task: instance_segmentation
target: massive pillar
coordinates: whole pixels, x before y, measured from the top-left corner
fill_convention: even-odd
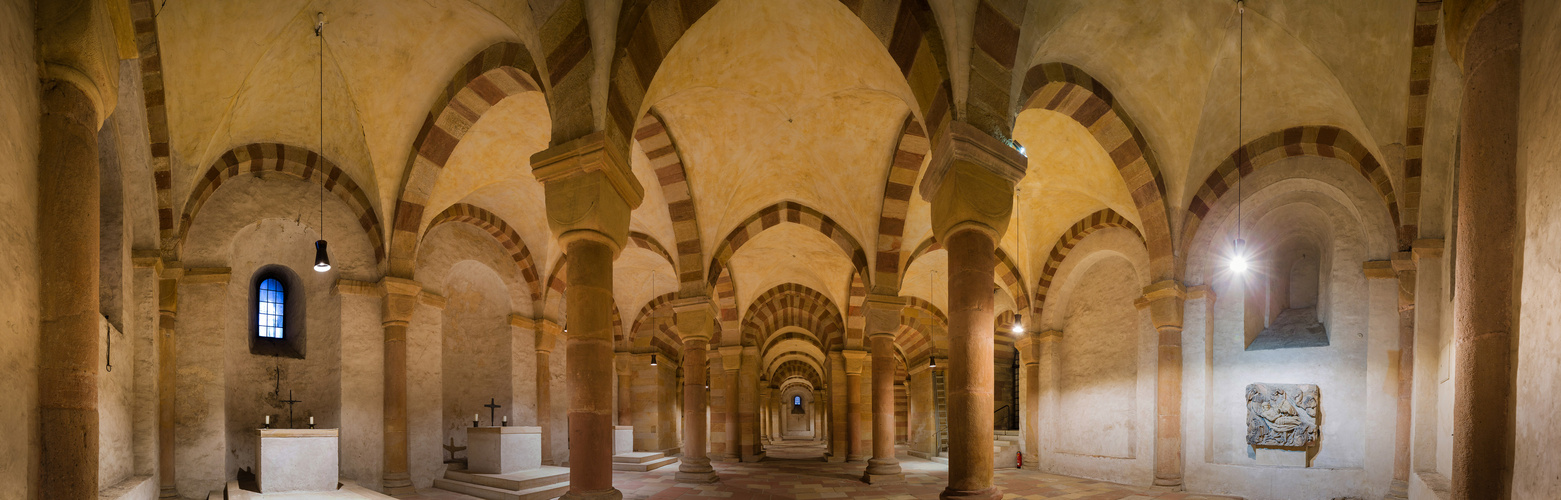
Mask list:
[[[159,276],[158,369],[156,382],[158,394],[158,438],[160,498],[178,498],[175,470],[175,414],[176,376],[177,371],[175,342],[173,338],[177,321],[178,281],[183,269],[175,265],[172,270],[159,264]]]
[[[42,87],[41,142],[38,161],[38,212],[41,277],[41,356],[38,371],[41,443],[39,466],[41,498],[95,499],[98,493],[99,461],[98,366],[102,361],[99,345],[99,177],[97,131],[100,118],[88,93],[99,89],[61,80],[45,80]]]
[[[756,462],[763,458],[758,441],[758,409],[759,397],[758,374],[758,348],[754,346],[744,346],[741,353],[743,362],[738,374],[738,440],[741,459],[745,462]]]
[[[548,223],[568,257],[569,269],[565,292],[567,381],[569,392],[568,422],[570,477],[570,488],[564,499],[615,499],[623,496],[612,484],[614,354],[612,342],[613,262],[627,239],[630,212],[642,202],[643,190],[619,152],[623,149],[607,143],[604,133],[598,132],[540,151],[531,157],[534,175],[544,186]]]
[[[841,352],[844,358],[846,389],[846,403],[847,461],[858,462],[867,460],[869,453],[867,445],[868,431],[863,428],[864,403],[861,392],[862,384],[862,373],[869,359],[869,353],[856,350],[848,350]]]
[[[1039,470],[1040,429],[1039,424],[1041,390],[1040,363],[1042,343],[1042,333],[1033,331],[1025,334],[1015,342],[1021,360],[1021,380],[1017,381],[1021,388],[1019,404],[1020,408],[1021,435],[1023,458],[1023,469]]]
[[[675,476],[677,481],[692,483],[710,483],[718,479],[714,472],[707,454],[706,393],[705,389],[707,366],[708,344],[714,332],[716,317],[713,303],[706,297],[688,298],[673,303],[678,331],[684,343],[683,367],[684,395],[683,418],[684,443],[678,471]]]
[[[1183,482],[1183,457],[1181,415],[1182,371],[1182,327],[1186,291],[1183,285],[1172,279],[1152,284],[1144,289],[1143,301],[1149,306],[1151,319],[1158,334],[1155,442],[1155,486],[1170,489],[1181,489]]]
[[[940,498],[1000,499],[1002,495],[993,485],[993,346],[995,252],[997,240],[1006,230],[1013,206],[1014,185],[1024,174],[1026,158],[1006,144],[966,124],[952,121],[939,136],[919,192],[931,203],[934,233],[948,252],[948,332],[950,349],[947,386],[950,452],[948,485]]]
[[[632,382],[633,354],[626,352],[620,352],[615,355],[616,360],[618,393],[618,416],[617,426],[633,426],[633,397]]]
[[[536,400],[537,424],[541,429],[541,464],[546,465],[554,465],[556,461],[552,450],[554,426],[552,407],[551,374],[551,353],[557,348],[558,340],[562,335],[562,328],[554,321],[543,319],[536,321],[537,327],[534,339],[536,358]]]
[[[725,424],[723,461],[736,462],[740,460],[739,445],[739,391],[738,374],[742,363],[741,356],[742,346],[724,346],[720,348],[724,380]]]
[[[1454,385],[1451,495],[1453,499],[1506,497],[1510,486],[1504,478],[1511,454],[1511,394],[1514,268],[1516,258],[1518,109],[1522,20],[1521,2],[1516,0],[1454,1],[1443,5],[1447,16],[1450,51],[1460,59],[1464,74],[1459,160],[1454,285]]]
[[[1397,384],[1398,394],[1397,398],[1393,476],[1388,496],[1400,499],[1407,499],[1411,457],[1412,401],[1415,337],[1416,273],[1414,259],[1410,252],[1398,252],[1391,261],[1399,284],[1398,301],[1399,325],[1399,358]]]
[[[410,321],[417,306],[422,287],[414,281],[385,276],[380,283],[383,295],[382,322],[384,333],[383,459],[384,463],[382,486],[386,494],[400,496],[415,494],[409,471],[409,443],[407,417],[407,332]]]
[[[901,311],[905,303],[904,299],[891,295],[872,294],[865,300],[866,326],[870,340],[872,368],[871,393],[872,431],[872,458],[864,472],[863,481],[874,484],[903,481],[900,465],[895,456],[895,405],[894,386],[896,367],[894,336],[900,324]]]

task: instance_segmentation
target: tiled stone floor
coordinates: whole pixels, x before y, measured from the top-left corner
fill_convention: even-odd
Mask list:
[[[786,499],[808,500],[813,499],[847,498],[855,500],[902,499],[937,499],[947,481],[947,465],[901,455],[906,480],[904,484],[886,485],[866,485],[859,480],[865,463],[827,463],[819,461],[824,449],[822,442],[782,442],[767,446],[769,458],[759,463],[712,463],[721,481],[707,485],[682,484],[675,481],[676,465],[646,472],[616,472],[614,483],[626,499],[641,500],[732,498],[745,500]],[[995,471],[994,482],[1010,500],[1072,499],[1087,500],[1190,500],[1226,498],[1182,493],[1163,492],[1097,481],[1012,469]],[[428,496],[442,500],[470,499],[464,496],[436,490]]]

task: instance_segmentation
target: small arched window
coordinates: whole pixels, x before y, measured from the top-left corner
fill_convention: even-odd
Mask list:
[[[794,395],[793,404],[796,407],[800,407],[802,403],[801,404],[801,400],[800,395]]]
[[[302,359],[305,355],[306,337],[306,306],[304,285],[295,272],[282,265],[267,265],[258,269],[251,279],[249,309],[249,342],[251,354],[287,357]]]
[[[258,292],[258,314],[257,319],[259,336],[264,338],[283,339],[285,332],[285,288],[279,280],[274,278],[268,278],[261,281]]]

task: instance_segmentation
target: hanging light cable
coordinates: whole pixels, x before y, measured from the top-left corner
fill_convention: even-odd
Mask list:
[[[319,227],[320,239],[315,242],[316,252],[314,268],[317,272],[326,272],[331,269],[324,232],[323,213],[324,187],[324,175],[323,168],[316,168],[315,175],[319,177],[319,190],[320,202],[319,211],[320,223]],[[319,130],[320,166],[324,166],[323,131],[323,27],[325,23],[325,16],[323,12],[318,12],[316,22],[315,33],[319,41]]]
[[[1241,163],[1245,154],[1242,140],[1244,93],[1244,1],[1238,0],[1238,105],[1237,156],[1234,160],[1235,164],[1237,195],[1236,201],[1237,205],[1236,238],[1233,243],[1232,255],[1229,264],[1232,271],[1239,274],[1245,272],[1248,267],[1247,257],[1245,253],[1245,242],[1242,236],[1242,216]]]

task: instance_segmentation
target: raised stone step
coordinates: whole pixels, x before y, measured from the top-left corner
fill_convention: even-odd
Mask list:
[[[441,478],[434,480],[434,487],[440,489],[463,494],[488,500],[544,500],[553,499],[561,496],[567,492],[569,483],[565,482],[521,490],[510,490]]]
[[[612,465],[614,470],[625,471],[643,472],[657,469],[677,463],[679,461],[678,457],[663,457],[661,458],[644,462],[616,462]]]
[[[445,474],[445,480],[476,485],[514,492],[567,483],[569,476],[569,468],[544,466],[537,469],[528,470],[507,474],[479,474],[462,471],[449,470]]]
[[[629,452],[627,453],[622,453],[613,456],[613,463],[641,463],[660,459],[666,456],[663,452]]]

